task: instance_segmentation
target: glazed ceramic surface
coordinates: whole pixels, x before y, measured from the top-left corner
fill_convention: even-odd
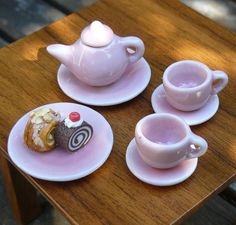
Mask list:
[[[93,126],[94,133],[92,138],[86,146],[79,151],[71,153],[60,147],[58,147],[50,152],[44,153],[34,152],[26,147],[23,140],[23,134],[30,112],[20,118],[12,129],[9,136],[8,143],[8,152],[10,157],[14,164],[26,173],[36,178],[52,181],[68,181],[81,178],[90,174],[99,168],[107,159],[111,152],[113,144],[113,133],[109,124],[103,116],[94,110],[79,104],[69,103],[53,103],[41,107],[48,107],[56,111],[60,112],[63,118],[71,112],[78,111],[85,120]]]
[[[47,51],[65,65],[73,75],[81,81],[88,85],[95,86],[104,86],[112,83],[118,80],[123,75],[129,64],[136,62],[144,55],[144,45],[141,39],[132,36],[128,37],[120,37],[114,34],[108,26],[104,25],[98,21],[94,21],[91,25],[87,27],[82,31],[81,38],[71,45],[54,44],[47,47]],[[135,51],[131,53],[127,49],[130,48],[135,49]]]
[[[146,183],[158,186],[168,186],[177,184],[182,182],[191,176],[195,170],[197,166],[198,158],[188,159],[190,160],[185,160],[178,165],[178,166],[168,169],[159,169],[151,167],[143,161],[143,160],[138,153],[136,145],[135,139],[133,139],[128,146],[126,153],[126,162],[129,169],[133,174],[135,176],[142,181]]]
[[[171,64],[165,71],[163,77],[163,83],[166,95],[166,98],[170,105],[179,110],[184,111],[191,111],[199,109],[204,106],[212,95],[215,95],[223,89],[227,85],[228,81],[228,76],[222,71],[213,71],[209,69],[206,65],[197,61],[189,60],[184,60]]]
[[[118,81],[110,85],[101,87],[94,87],[87,85],[75,78],[71,72],[63,65],[60,66],[57,77],[59,85],[63,92],[68,96],[76,101],[90,105],[101,106],[106,106],[119,104],[128,101],[132,99],[141,93],[147,86],[150,80],[151,76],[151,71],[149,66],[145,59],[141,58],[139,61],[133,64],[129,65],[124,74]]]
[[[195,158],[199,157],[205,153],[208,147],[207,142],[201,137],[193,133],[188,125],[179,117],[172,114],[164,113],[156,113],[143,117],[137,124],[135,130],[135,139],[137,147],[138,152],[140,156],[149,166],[157,168],[164,169],[174,167],[183,161],[187,159]]]
[[[197,110],[193,111],[182,111],[178,110],[173,107],[167,102],[166,97],[165,91],[163,85],[159,85],[154,91],[151,98],[151,102],[154,112],[159,113],[170,113],[178,116],[185,120],[186,123],[191,126],[193,125],[197,125],[203,123],[207,121],[213,117],[217,111],[219,106],[219,99],[217,95],[212,95],[204,106]]]

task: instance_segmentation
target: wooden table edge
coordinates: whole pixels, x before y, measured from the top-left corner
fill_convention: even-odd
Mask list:
[[[4,155],[3,153],[4,158],[10,162],[20,173],[20,174],[28,180],[30,184],[31,184],[49,201],[51,205],[60,211],[70,223],[74,224],[78,224],[60,205],[60,204],[50,197],[50,195],[43,189],[42,189],[40,185],[38,185],[36,181],[37,179],[32,177],[24,172],[13,163],[9,156],[7,152],[6,151]],[[196,204],[180,217],[175,220],[172,224],[179,224],[189,217],[190,216],[196,211],[204,205],[206,201],[208,201],[211,199],[223,190],[231,183],[235,180],[236,180],[236,174],[234,174],[223,184],[216,190],[211,193],[199,202]],[[1,151],[4,152],[4,151],[0,146]],[[50,182],[52,181],[47,181]]]

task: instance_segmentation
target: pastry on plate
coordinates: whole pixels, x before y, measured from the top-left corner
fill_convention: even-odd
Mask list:
[[[83,119],[78,112],[72,112],[68,115],[69,116],[59,123],[55,129],[55,139],[58,144],[65,149],[71,152],[77,151],[78,150],[82,148],[89,142],[92,137],[93,133],[93,129],[92,126],[85,121]]]
[[[52,150],[56,145],[54,134],[55,127],[57,126],[60,121],[61,115],[57,112],[56,112],[49,108],[41,108],[31,113],[24,131],[24,143],[32,150],[39,152],[46,152]]]

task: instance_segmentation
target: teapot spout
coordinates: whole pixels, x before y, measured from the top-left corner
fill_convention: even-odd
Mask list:
[[[71,56],[73,55],[72,50],[73,50],[71,46],[67,45],[57,44],[51,44],[53,45],[49,45],[47,48],[48,53],[55,57],[57,59],[63,64],[67,66],[69,65],[69,62],[71,62],[73,57]]]

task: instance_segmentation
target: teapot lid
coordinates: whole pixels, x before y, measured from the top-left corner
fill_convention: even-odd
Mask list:
[[[114,34],[113,33],[112,29],[106,25],[98,21],[94,21],[82,31],[81,38],[82,42],[87,45],[93,47],[103,47],[111,43]]]

